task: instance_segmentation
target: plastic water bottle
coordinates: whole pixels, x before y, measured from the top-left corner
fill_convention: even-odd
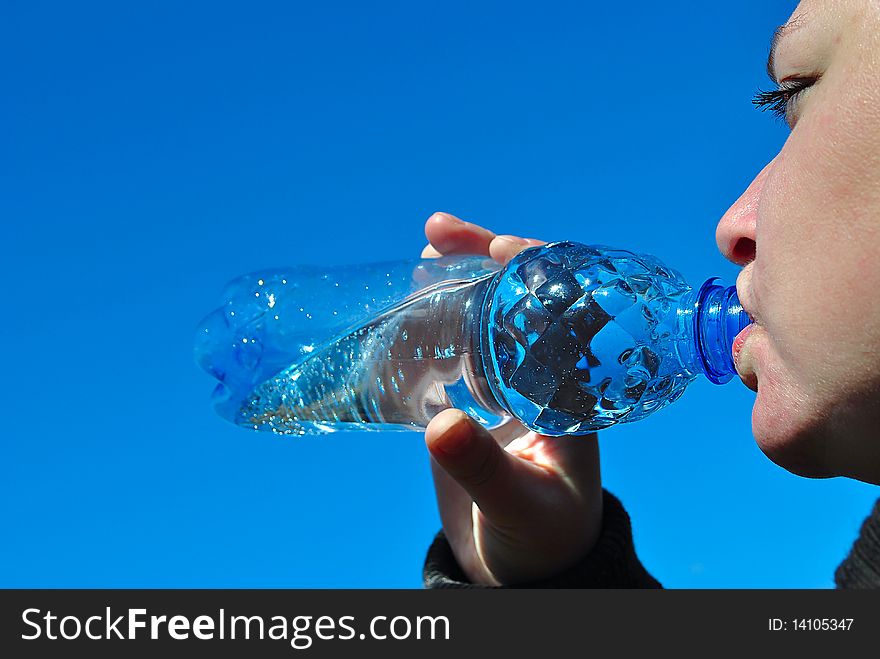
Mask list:
[[[624,422],[638,420],[676,400],[700,373],[716,384],[728,381],[734,372],[731,348],[736,335],[751,322],[739,303],[734,287],[722,287],[712,278],[696,289],[656,258],[607,247],[558,242],[523,250],[504,267],[483,256],[453,256],[329,269],[299,267],[244,276],[227,285],[223,305],[204,319],[197,332],[196,351],[199,364],[220,382],[214,393],[215,408],[225,418],[241,426],[287,434],[310,434],[345,430],[419,430],[444,408],[457,407],[490,429],[513,419],[545,435],[583,434]]]

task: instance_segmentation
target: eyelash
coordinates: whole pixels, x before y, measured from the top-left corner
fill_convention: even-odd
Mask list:
[[[782,82],[777,90],[765,91],[759,90],[752,99],[753,105],[762,111],[770,110],[774,116],[785,119],[791,102],[794,98],[811,86],[816,82],[816,78],[794,78]]]

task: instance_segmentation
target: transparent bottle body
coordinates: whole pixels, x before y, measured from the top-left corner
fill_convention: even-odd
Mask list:
[[[297,268],[242,277],[227,286],[225,304],[202,322],[196,349],[200,364],[221,382],[214,394],[218,413],[239,425],[286,434],[320,433],[346,429],[389,430],[423,429],[434,415],[447,407],[459,407],[488,428],[494,428],[514,419],[544,435],[583,434],[624,422],[639,420],[676,400],[700,373],[721,384],[734,373],[730,347],[734,337],[749,321],[733,290],[707,281],[698,291],[654,257],[606,247],[564,242],[524,250],[503,268],[486,257],[458,256],[332,269]]]
[[[246,275],[230,283],[224,293],[225,304],[205,319],[199,329],[196,351],[201,366],[221,381],[214,393],[215,407],[222,417],[242,426],[284,434],[313,434],[348,429],[388,431],[422,429],[442,408],[459,407],[488,427],[498,426],[511,417],[491,398],[479,353],[480,308],[488,285],[500,266],[484,256],[458,256],[326,269],[304,267]]]

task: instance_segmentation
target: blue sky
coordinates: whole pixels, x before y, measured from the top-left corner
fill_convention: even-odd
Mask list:
[[[214,415],[209,400],[212,382],[193,362],[192,344],[196,322],[216,304],[224,282],[244,272],[296,263],[338,264],[411,257],[423,247],[422,223],[434,210],[447,210],[505,233],[615,245],[655,254],[696,282],[716,274],[732,283],[737,271],[716,252],[715,221],[786,139],[785,126],[750,107],[752,93],[769,85],[764,70],[770,35],[796,3],[764,0],[740,3],[423,2],[223,3],[7,3],[1,16],[0,209],[4,239],[0,264],[3,426],[0,443],[0,585],[40,587],[419,587],[423,555],[439,524],[423,438],[416,433],[284,439],[237,429]],[[605,485],[623,500],[633,518],[637,548],[648,568],[669,587],[827,587],[878,491],[845,480],[805,481],[765,460],[749,435],[752,394],[736,381],[720,388],[702,380],[673,406],[642,422],[607,431],[600,437]]]

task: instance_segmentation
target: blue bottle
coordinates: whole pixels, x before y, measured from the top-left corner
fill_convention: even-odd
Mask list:
[[[457,256],[373,264],[328,270],[300,267],[245,276],[231,282],[224,293],[224,305],[201,321],[195,349],[200,365],[219,381],[213,400],[220,415],[238,425],[285,434],[312,434],[345,430],[420,430],[442,409],[458,407],[491,430],[514,418],[529,428],[549,436],[584,434],[619,423],[638,420],[676,400],[700,373],[720,385],[735,373],[730,349],[737,334],[751,322],[738,301],[734,287],[722,287],[712,278],[696,289],[654,257],[606,247],[557,242],[524,250],[503,267],[484,256]]]

